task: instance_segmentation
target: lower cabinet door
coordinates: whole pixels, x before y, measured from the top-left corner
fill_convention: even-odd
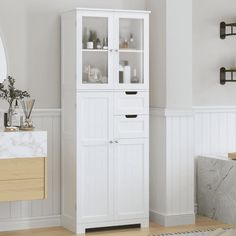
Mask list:
[[[125,140],[120,140],[115,144],[114,149],[114,183],[115,219],[118,220],[124,220],[140,218],[148,217],[148,198],[149,194],[148,179],[149,158],[148,152],[148,139],[123,139]]]
[[[77,199],[77,213],[79,223],[91,223],[108,221],[112,220],[113,214],[113,181],[112,177],[113,173],[113,145],[111,142],[113,134],[112,124],[113,116],[112,106],[113,98],[113,94],[109,92],[102,93],[84,93],[78,94],[78,103],[77,122],[78,126],[77,137]]]
[[[78,162],[79,167],[78,172],[78,182],[77,186],[78,196],[78,202],[79,206],[78,213],[78,219],[80,223],[99,222],[108,221],[112,220],[113,214],[113,197],[112,174],[112,152],[111,148],[107,145],[84,145],[81,149],[80,153],[81,155]]]

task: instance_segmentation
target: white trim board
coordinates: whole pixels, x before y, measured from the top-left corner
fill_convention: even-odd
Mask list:
[[[61,226],[61,216],[59,215],[57,216],[50,216],[38,217],[30,218],[10,219],[1,219],[0,222],[0,230],[3,231],[11,231],[27,229],[40,228],[52,227]]]
[[[223,113],[227,112],[228,113],[232,112],[235,113],[236,111],[236,106],[193,106],[193,107],[188,109],[182,108],[176,109],[175,107],[174,109],[170,108],[160,108],[150,107],[150,114],[156,116],[161,116],[165,117],[172,116],[193,116],[197,113]]]
[[[159,213],[155,211],[150,211],[150,220],[154,222],[158,222],[166,227],[176,226],[181,225],[188,225],[193,223],[194,221],[195,223],[195,214],[187,213],[180,214],[176,215],[169,215],[161,213]]]

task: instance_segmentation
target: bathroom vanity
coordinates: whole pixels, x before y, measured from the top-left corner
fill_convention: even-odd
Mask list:
[[[47,132],[41,131],[31,131],[29,132],[0,132],[0,201],[9,201],[28,200],[43,199],[47,198]]]
[[[208,156],[200,157],[198,159],[198,214],[209,217],[213,219],[218,220],[225,223],[236,225],[236,162],[228,159],[227,155],[220,155],[212,156]]]

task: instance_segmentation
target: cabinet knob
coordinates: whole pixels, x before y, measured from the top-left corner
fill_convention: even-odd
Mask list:
[[[119,143],[117,139],[115,142],[115,143]]]
[[[110,144],[113,144],[113,141],[109,141]]]
[[[115,52],[118,52],[120,50],[116,49]]]
[[[113,52],[113,49],[108,50],[111,52]]]

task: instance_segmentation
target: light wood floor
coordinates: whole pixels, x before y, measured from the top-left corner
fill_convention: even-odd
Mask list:
[[[149,228],[147,229],[127,229],[111,230],[87,233],[86,236],[103,236],[101,235],[108,236],[146,236],[158,233],[184,232],[189,231],[195,230],[199,230],[219,228],[228,228],[231,226],[223,223],[212,220],[205,217],[197,217],[197,220],[195,225],[190,225],[175,227],[166,228],[158,225],[156,224],[151,223]],[[53,228],[37,229],[20,231],[8,232],[4,232],[0,233],[0,236],[74,236],[76,235],[60,227],[55,227],[57,228]]]

